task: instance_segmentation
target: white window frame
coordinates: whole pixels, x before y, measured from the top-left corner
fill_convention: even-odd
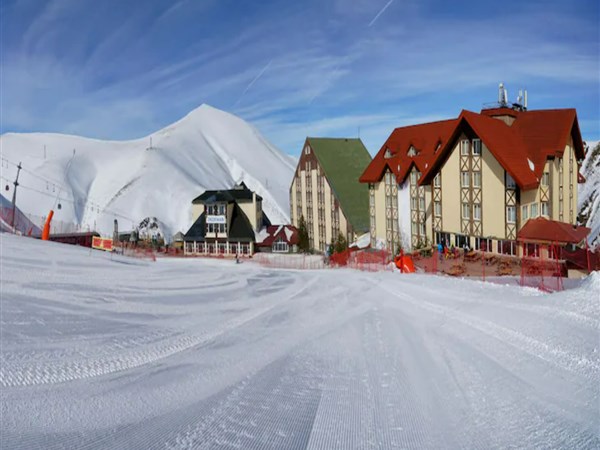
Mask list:
[[[547,202],[541,202],[540,208],[540,212],[541,216],[544,216],[549,217],[549,203]]]
[[[440,201],[435,201],[434,204],[434,211],[436,216],[441,216],[442,214],[442,205]]]
[[[283,238],[279,237],[273,242],[272,247],[272,252],[277,253],[288,253],[289,251],[289,245]]]
[[[419,197],[419,203],[418,201],[419,206],[419,210],[421,211],[425,211],[425,198],[421,197]]]
[[[544,172],[542,175],[541,185],[545,187],[549,186],[549,176],[550,176],[549,172]]]
[[[461,155],[464,156],[468,156],[470,153],[470,143],[468,139],[465,139],[461,141]]]
[[[482,214],[481,205],[482,204],[476,203],[474,204],[473,205],[473,220],[476,221],[481,221],[481,212]]]
[[[463,219],[470,219],[470,207],[469,203],[465,202],[463,202],[462,205],[462,209],[461,214]]]
[[[509,189],[516,189],[516,182],[508,172],[506,172],[506,188]]]
[[[529,217],[529,205],[522,205],[521,208],[521,220],[524,221],[528,219]]]
[[[507,206],[506,209],[506,217],[507,223],[513,224],[516,223],[516,207],[514,206]]]
[[[476,188],[481,188],[481,172],[473,172],[472,175],[473,187]]]
[[[461,171],[461,187],[466,188],[470,187],[470,180],[471,182],[470,172],[466,171]]]
[[[410,177],[411,184],[416,185],[417,183],[417,175],[415,171],[411,172]]]
[[[439,172],[434,178],[434,187],[441,187],[441,175]]]
[[[532,219],[538,217],[538,204],[539,203],[535,202],[531,204],[530,218],[531,217]]]
[[[472,152],[474,156],[481,156],[482,152],[482,147],[481,140],[479,139],[473,139],[472,146]]]

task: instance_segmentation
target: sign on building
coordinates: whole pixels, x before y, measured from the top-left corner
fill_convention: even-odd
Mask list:
[[[209,224],[226,224],[226,216],[222,215],[208,215],[206,218],[206,223]]]
[[[102,250],[108,251],[112,251],[113,249],[113,240],[111,239],[103,238],[94,236],[92,242],[92,248]]]

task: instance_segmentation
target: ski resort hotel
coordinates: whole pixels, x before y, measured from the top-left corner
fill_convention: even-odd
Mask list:
[[[394,130],[360,176],[360,180],[368,189],[369,227],[372,247],[379,240],[385,241],[387,248],[392,252],[423,247],[442,242],[446,245],[520,256],[518,241],[528,240],[532,254],[537,251],[537,242],[582,243],[587,229],[576,226],[578,182],[583,182],[578,167],[585,154],[575,109],[528,110],[523,95],[516,104],[508,104],[504,88],[500,86],[499,103],[478,113],[463,110],[457,118],[403,127]],[[545,231],[537,237],[535,229]],[[536,226],[527,226],[529,221],[535,221]]]

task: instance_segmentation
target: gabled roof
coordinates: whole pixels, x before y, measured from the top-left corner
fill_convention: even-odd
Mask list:
[[[448,140],[456,126],[457,119],[447,120],[396,128],[388,138],[369,166],[365,169],[360,178],[361,183],[374,183],[380,181],[387,168],[395,174],[398,182],[403,182],[414,165],[422,174],[429,169]],[[419,153],[415,157],[408,156],[408,151],[412,145]],[[385,158],[386,149],[391,153],[392,158]]]
[[[554,242],[579,244],[587,237],[592,229],[586,227],[573,225],[540,217],[528,220],[524,226],[519,231],[517,235],[519,240],[528,241]]]
[[[340,138],[320,138],[308,137],[307,141],[317,158],[346,218],[354,230],[358,231],[369,230],[368,197],[368,187],[358,182],[359,177],[363,170],[371,161],[371,156],[360,139]]]
[[[468,132],[478,136],[502,166],[522,189],[530,189],[538,186],[547,158],[556,156],[561,157],[570,137],[572,137],[577,160],[583,158],[583,144],[578,125],[575,109],[565,109],[530,111],[518,111],[507,108],[496,108],[479,113],[463,110],[456,119],[404,127],[395,129],[379,152],[361,176],[360,181],[366,183],[380,181],[386,168],[395,173],[399,183],[403,182],[414,165],[423,175],[418,183],[422,185],[430,183],[455,146],[457,140],[462,132]],[[420,153],[412,158],[406,154],[412,144]],[[513,121],[511,125],[493,116],[509,116]],[[388,147],[394,157],[385,160],[384,154]],[[441,143],[441,148],[436,151],[437,143]]]
[[[236,202],[233,207],[231,218],[228,222],[228,241],[250,242],[255,240],[255,236],[254,231],[248,218]],[[206,226],[206,214],[204,211],[190,228],[184,237],[184,241],[197,241],[202,242],[205,240]]]
[[[291,225],[276,225],[267,227],[266,232],[266,237],[259,243],[257,243],[257,246],[264,247],[269,247],[279,238],[281,238],[290,245],[295,245],[298,243],[299,237],[298,229]]]
[[[242,182],[241,184],[237,185],[233,189],[225,190],[208,190],[203,193],[192,201],[193,204],[202,204],[218,202],[224,202],[229,203],[237,201],[250,200],[251,202],[254,193]],[[262,197],[256,195],[257,201],[262,201]]]

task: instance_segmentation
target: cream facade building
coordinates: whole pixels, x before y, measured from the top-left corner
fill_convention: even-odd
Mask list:
[[[379,240],[385,240],[387,248],[395,252],[400,248],[411,249],[439,243],[514,255],[519,253],[517,242],[519,230],[530,220],[541,217],[554,221],[575,224],[577,215],[577,188],[579,177],[579,164],[585,155],[575,109],[529,111],[504,107],[499,107],[476,113],[464,111],[455,119],[400,128],[394,131],[361,176],[361,181],[369,186],[370,202],[370,229],[372,244]]]
[[[360,139],[313,138],[309,137],[304,144],[290,189],[290,211],[292,224],[299,228],[301,216],[305,220],[308,232],[310,248],[322,252],[326,251],[328,245],[341,233],[349,243],[368,231],[368,188],[357,181],[363,169],[371,161],[371,157]]]

